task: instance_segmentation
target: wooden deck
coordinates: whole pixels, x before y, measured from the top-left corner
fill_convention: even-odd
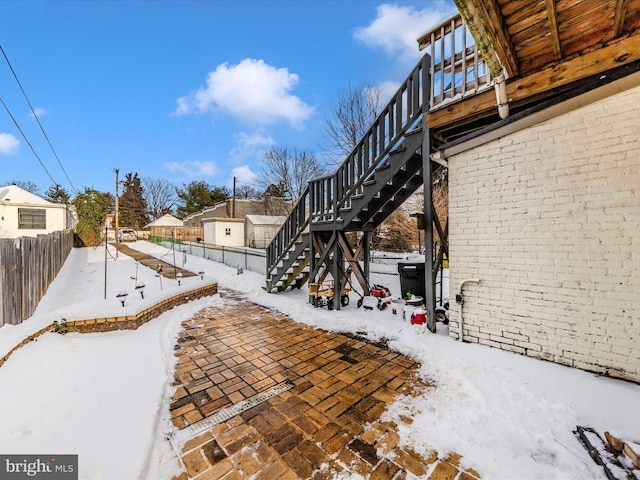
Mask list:
[[[139,251],[132,248],[123,243],[113,243],[112,245],[120,252],[134,259],[143,265],[157,271],[166,278],[175,279],[177,274],[181,273],[183,278],[197,276],[197,273],[177,267],[170,263]]]

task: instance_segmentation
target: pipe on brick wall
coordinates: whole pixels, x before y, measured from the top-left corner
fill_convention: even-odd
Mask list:
[[[498,110],[499,115],[501,119],[506,119],[509,115],[509,105],[506,87],[506,80],[504,75],[500,73],[500,75],[494,78],[494,85],[496,94],[496,98]]]
[[[458,292],[456,296],[456,302],[459,306],[458,314],[459,328],[459,341],[463,342],[463,293],[462,295],[464,285],[468,283],[473,283],[477,284],[481,281],[476,278],[471,278],[469,279],[465,279],[460,282]]]

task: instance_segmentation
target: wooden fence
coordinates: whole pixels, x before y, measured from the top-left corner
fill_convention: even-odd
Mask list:
[[[0,239],[0,298],[2,302],[0,306],[0,328],[5,324],[18,324],[31,316],[36,309],[38,304],[64,263],[73,246],[73,232],[69,230],[33,237],[23,237],[11,239]]]
[[[201,241],[204,237],[202,227],[154,227],[151,228],[151,237],[161,237],[169,239],[174,239],[178,241],[187,241],[196,242]]]

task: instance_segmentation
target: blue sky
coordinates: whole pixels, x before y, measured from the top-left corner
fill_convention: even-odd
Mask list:
[[[0,96],[51,176],[71,193],[88,186],[103,191],[115,191],[115,167],[121,174],[136,172],[142,177],[165,178],[180,186],[193,180],[204,180],[214,186],[231,186],[234,175],[241,183],[253,183],[260,174],[264,150],[282,146],[313,151],[323,159],[324,126],[339,93],[350,86],[375,85],[390,93],[404,79],[421,56],[415,39],[456,12],[451,1],[407,1],[388,3],[367,0],[335,1],[146,1],[10,1],[0,4],[0,42],[58,157],[54,155],[37,123],[4,57],[0,55]],[[5,109],[0,104],[0,184],[15,180],[35,182],[42,195],[53,183]],[[61,161],[73,188],[57,161]]]

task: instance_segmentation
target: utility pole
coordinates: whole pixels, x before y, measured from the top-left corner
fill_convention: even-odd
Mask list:
[[[116,186],[115,193],[115,240],[118,244],[119,222],[119,191],[118,193],[119,185],[119,181],[118,177],[119,173],[119,169],[115,169],[115,188]]]
[[[232,218],[235,218],[236,208],[236,178],[234,175],[233,180],[233,190],[232,209]]]

